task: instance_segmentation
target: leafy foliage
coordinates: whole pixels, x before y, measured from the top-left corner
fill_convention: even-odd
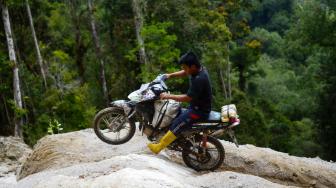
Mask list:
[[[62,132],[63,128],[62,129],[62,124],[60,124],[55,118],[54,120],[50,120],[48,130],[48,134],[57,134],[61,132]]]
[[[147,82],[161,73],[172,72],[179,70],[175,63],[181,54],[191,50],[197,53],[210,74],[213,90],[214,110],[219,110],[223,104],[236,103],[241,119],[241,125],[236,129],[238,140],[242,143],[247,143],[271,148],[299,156],[320,156],[326,159],[336,160],[336,143],[333,137],[336,133],[336,100],[335,96],[336,90],[336,34],[336,3],[331,0],[297,1],[285,0],[271,0],[267,1],[251,0],[173,0],[167,1],[143,0],[142,6],[144,27],[141,32],[148,60],[147,64],[139,64],[139,47],[136,40],[134,15],[130,0],[126,1],[95,1],[93,11],[101,47],[101,55],[105,63],[106,80],[109,89],[108,93],[112,100],[126,98],[129,92],[139,87],[142,82]],[[19,116],[24,118],[24,140],[32,146],[40,138],[49,133],[66,132],[90,127],[94,114],[104,106],[103,96],[100,83],[100,65],[96,55],[86,1],[29,1],[31,7],[36,33],[43,58],[48,87],[44,88],[33,40],[24,1],[4,1],[8,5],[19,64],[24,110],[18,109],[13,101],[12,77],[12,64],[8,59],[8,53],[3,25],[0,24],[0,71],[0,133],[6,136],[14,132],[13,117]],[[172,93],[185,93],[188,87],[187,79],[167,81]]]

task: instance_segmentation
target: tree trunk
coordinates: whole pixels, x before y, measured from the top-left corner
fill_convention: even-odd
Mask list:
[[[230,58],[229,51],[230,53],[229,45],[227,45],[228,54],[227,59],[227,74],[228,90],[228,96],[231,101],[231,92],[232,94],[231,89],[231,82],[230,75],[231,69]]]
[[[241,91],[245,91],[245,81],[246,83],[244,73],[244,68],[242,66],[238,66],[239,77],[239,81],[238,84]]]
[[[75,35],[75,42],[76,40],[75,51],[76,55],[75,56],[75,61],[78,68],[79,74],[80,79],[82,84],[85,82],[84,77],[85,69],[83,61],[84,59],[84,55],[86,51],[86,48],[84,44],[83,43],[80,29],[78,25],[74,27],[76,28]]]
[[[95,50],[98,61],[99,59],[100,65],[100,81],[106,105],[108,106],[109,102],[108,92],[107,87],[105,73],[104,66],[104,62],[102,56],[99,40],[96,27],[94,16],[94,13],[92,5],[92,0],[88,0],[89,13],[91,25],[92,32],[92,36],[95,44]]]
[[[17,108],[22,108],[21,92],[20,88],[19,71],[18,64],[16,58],[14,45],[12,35],[9,17],[8,9],[6,5],[1,1],[2,16],[3,18],[5,32],[7,40],[9,55],[10,61],[14,64],[12,65],[13,69],[13,85],[14,97],[15,103]],[[18,118],[16,114],[14,118],[15,127],[14,136],[22,138],[22,125],[23,123],[22,118]]]
[[[219,67],[219,75],[221,82],[223,93],[224,91],[225,99],[229,98],[228,97],[228,96],[226,87],[223,74],[223,70],[222,67]]]
[[[7,104],[6,98],[1,94],[0,94],[3,101],[4,106],[5,110],[6,117],[9,125],[11,125],[11,122],[8,109]]]
[[[134,16],[135,27],[136,31],[136,35],[139,47],[140,47],[139,51],[140,57],[140,63],[144,63],[145,64],[148,62],[145,51],[144,41],[141,35],[141,31],[143,27],[143,24],[144,20],[142,10],[144,6],[145,2],[145,0],[132,0],[132,4]]]
[[[85,81],[84,72],[85,74],[84,60],[84,56],[86,52],[88,47],[84,43],[82,35],[80,25],[81,27],[81,18],[80,20],[81,12],[80,15],[77,15],[76,10],[77,6],[80,6],[75,3],[79,3],[79,1],[72,0],[68,2],[70,7],[70,11],[72,22],[74,27],[75,39],[75,45],[74,49],[75,53],[75,61],[78,68],[78,72],[80,79],[82,85]]]
[[[35,46],[37,54],[38,61],[40,68],[41,73],[43,80],[45,88],[47,88],[47,86],[46,77],[43,65],[43,60],[41,55],[40,50],[37,39],[34,27],[33,20],[31,13],[31,12],[28,0],[26,0],[26,7],[30,23],[30,25]]]
[[[28,102],[23,101],[23,106],[31,113],[27,113],[26,119],[24,120],[28,123],[31,122],[35,122],[36,118],[36,109],[34,104],[34,100],[28,100]],[[32,92],[31,93],[32,88],[28,86],[24,79],[20,79],[22,80],[23,94],[23,96],[27,96],[30,98],[28,99],[33,99]],[[27,95],[23,92],[26,91]]]

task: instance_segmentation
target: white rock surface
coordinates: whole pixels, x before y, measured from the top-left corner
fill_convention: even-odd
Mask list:
[[[278,152],[268,148],[262,148],[251,145],[243,145],[238,148],[233,144],[229,142],[222,142],[226,152],[226,157],[222,166],[222,170],[228,170],[250,174],[269,179],[274,182],[277,182],[288,185],[296,185],[308,187],[336,187],[336,163],[324,161],[318,158],[310,158],[291,156],[286,153]]]
[[[137,132],[135,136],[128,142],[122,145],[112,145],[104,143],[97,137],[92,129],[88,129],[84,130],[62,134],[50,135],[42,138],[34,147],[33,151],[28,158],[20,170],[18,175],[18,179],[24,178],[28,175],[49,169],[58,169],[80,163],[99,161],[110,158],[114,156],[124,155],[132,153],[137,153],[146,150],[146,146],[148,142],[144,136],[141,136],[141,133]]]
[[[15,186],[16,182],[16,171],[19,166],[24,162],[27,156],[31,151],[31,149],[18,138],[12,137],[0,137],[0,187],[11,187]]]
[[[112,158],[98,162],[79,164],[61,169],[41,172],[27,177],[21,180],[16,187],[21,188],[28,188],[32,187],[37,188],[66,187],[74,187],[87,188],[91,187],[112,188],[117,188],[140,187],[146,188],[151,187],[173,187],[188,188],[197,187],[201,188],[208,187],[218,188],[233,187],[253,187],[257,188],[261,187],[286,187],[255,176],[250,175],[246,175],[228,171],[220,172],[214,172],[203,174],[197,173],[190,169],[170,161],[170,160],[161,156],[160,158],[149,154],[128,154],[128,155],[112,157]]]
[[[47,136],[41,139],[36,145],[21,169],[18,175],[21,179],[16,186],[10,177],[5,185],[25,188],[34,187],[126,187],[240,187],[274,187],[297,186],[320,187],[336,187],[336,164],[324,161],[318,158],[305,158],[290,156],[285,153],[277,152],[267,148],[260,148],[250,145],[241,145],[238,149],[230,142],[222,141],[226,152],[226,157],[221,168],[215,172],[196,172],[186,167],[182,161],[178,153],[170,151],[161,152],[160,155],[151,155],[146,146],[149,141],[138,132],[128,143],[115,146],[107,144],[99,140],[91,129],[63,134]]]

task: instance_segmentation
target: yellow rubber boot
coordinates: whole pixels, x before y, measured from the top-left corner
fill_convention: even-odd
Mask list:
[[[169,131],[161,138],[159,143],[155,144],[152,143],[148,144],[149,149],[154,153],[157,154],[163,149],[167,147],[170,144],[176,139],[176,137],[173,132]]]

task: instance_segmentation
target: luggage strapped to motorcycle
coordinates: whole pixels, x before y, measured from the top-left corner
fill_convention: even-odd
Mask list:
[[[164,116],[168,108],[168,106],[169,100],[167,100],[162,106],[160,110],[159,111],[159,117],[158,117],[156,122],[154,126],[153,124],[154,128],[150,136],[150,137],[153,136],[153,135],[157,130],[160,126],[160,125],[162,122]],[[164,107],[166,107],[163,113],[162,112],[162,111]],[[160,116],[161,114],[161,118]]]

